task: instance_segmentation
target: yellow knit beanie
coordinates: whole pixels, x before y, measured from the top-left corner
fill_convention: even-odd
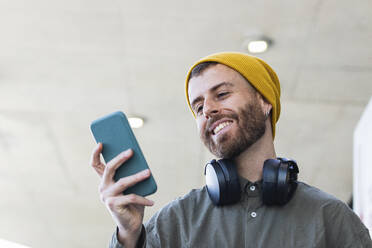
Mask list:
[[[215,62],[226,65],[240,73],[243,77],[247,79],[250,83],[272,106],[271,116],[272,124],[273,140],[275,136],[275,125],[279,118],[281,105],[280,104],[280,85],[278,77],[271,67],[262,60],[256,57],[241,53],[233,52],[224,52],[210,55],[201,59],[194,64],[188,72],[185,85],[187,102],[191,110],[191,108],[188,92],[188,85],[191,72],[195,66],[204,62]],[[192,110],[193,115],[195,116]]]

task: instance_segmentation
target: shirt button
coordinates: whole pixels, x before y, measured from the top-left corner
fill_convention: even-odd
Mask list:
[[[253,191],[255,191],[255,186],[253,184],[251,187],[250,185],[250,190]]]
[[[256,212],[251,212],[251,217],[254,218],[258,215],[257,214]]]

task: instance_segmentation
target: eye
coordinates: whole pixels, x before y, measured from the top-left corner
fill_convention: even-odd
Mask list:
[[[196,107],[196,113],[199,114],[200,114],[203,109],[203,107],[204,106],[200,105]]]
[[[217,98],[222,98],[228,95],[230,93],[228,92],[224,92],[226,91],[222,92],[221,92],[217,94]]]

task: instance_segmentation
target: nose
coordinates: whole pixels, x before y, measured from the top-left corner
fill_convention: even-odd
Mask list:
[[[203,110],[203,115],[204,115],[206,119],[208,119],[214,115],[218,114],[220,112],[218,104],[215,101],[206,99],[204,103]]]

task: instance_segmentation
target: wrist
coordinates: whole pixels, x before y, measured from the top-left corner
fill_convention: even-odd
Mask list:
[[[123,228],[117,227],[117,238],[120,243],[125,247],[135,248],[138,240],[140,236],[142,228],[142,224],[139,229],[132,232],[129,232]]]

